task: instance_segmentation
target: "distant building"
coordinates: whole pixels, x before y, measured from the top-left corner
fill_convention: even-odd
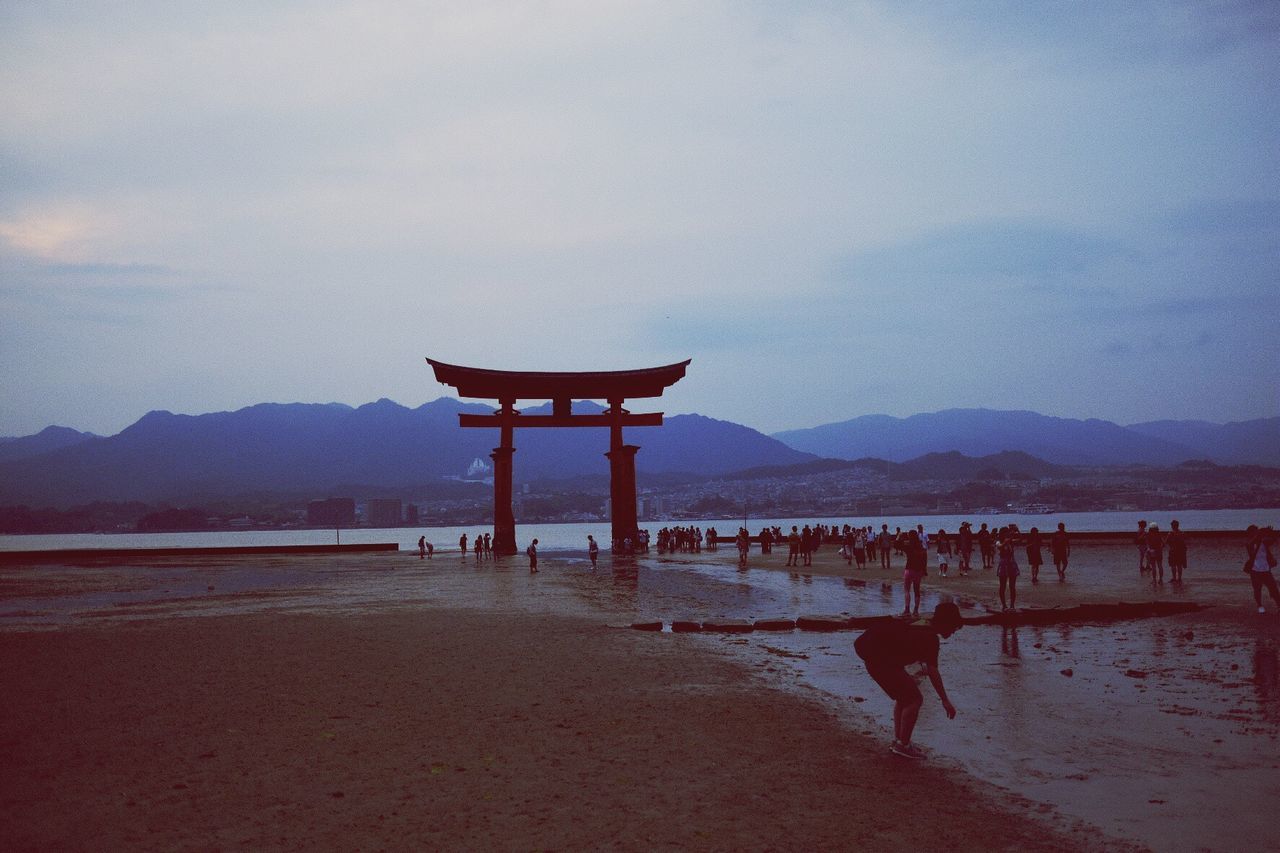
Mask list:
[[[400,499],[370,499],[367,505],[367,522],[370,527],[380,528],[401,526],[402,520],[402,503]]]
[[[661,518],[664,512],[664,503],[661,497],[657,495],[647,494],[638,497],[638,516],[645,519],[652,520]]]
[[[483,479],[492,472],[492,465],[477,457],[472,462],[469,466],[466,473],[466,479]]]
[[[414,526],[419,523],[419,507],[415,504],[407,504],[405,507],[404,520],[407,525]]]
[[[307,524],[315,526],[352,526],[355,522],[355,503],[353,498],[330,498],[322,500],[316,500],[309,502],[307,509]]]

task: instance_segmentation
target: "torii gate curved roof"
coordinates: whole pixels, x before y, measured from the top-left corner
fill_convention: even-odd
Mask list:
[[[547,372],[494,370],[453,365],[426,358],[427,362],[433,367],[437,381],[455,387],[460,396],[487,399],[600,399],[611,400],[660,397],[665,389],[683,377],[691,359],[664,366],[634,370],[586,372]]]

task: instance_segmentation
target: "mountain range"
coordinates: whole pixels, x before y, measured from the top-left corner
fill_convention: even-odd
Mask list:
[[[33,436],[0,439],[0,505],[69,506],[95,501],[193,502],[255,494],[319,497],[362,490],[365,496],[408,490],[462,474],[474,459],[486,459],[497,439],[496,431],[458,428],[458,413],[491,413],[491,406],[441,398],[412,409],[385,399],[354,408],[343,404],[262,404],[235,411],[193,416],[155,410],[116,435],[104,437],[53,426]],[[626,441],[639,445],[637,472],[651,477],[678,474],[709,476],[754,470],[804,473],[846,460],[859,464],[908,463],[894,469],[895,477],[971,477],[992,463],[1033,476],[1047,476],[1059,465],[1174,465],[1194,458],[1224,464],[1280,465],[1280,417],[1221,425],[1198,421],[1161,421],[1123,426],[1108,421],[1053,418],[1031,412],[957,409],[903,418],[876,415],[768,436],[742,425],[694,414],[669,416],[662,427],[626,428]],[[601,429],[529,429],[516,431],[516,482],[608,476],[607,433]],[[574,403],[577,414],[603,411],[598,403]],[[524,409],[529,413],[549,412],[549,405]]]
[[[1122,426],[1106,420],[1056,418],[1028,411],[1005,411],[981,409],[952,409],[900,418],[883,415],[870,415],[817,427],[773,433],[773,437],[793,448],[820,456],[852,460],[869,457],[904,463],[928,453],[958,451],[967,456],[985,456],[1015,449],[1059,465],[1173,465],[1196,458],[1223,464],[1280,465],[1280,417],[1219,425],[1201,421],[1159,421]]]
[[[386,399],[354,408],[340,404],[261,404],[236,411],[190,416],[155,410],[116,435],[104,438],[81,432],[75,441],[61,431],[5,441],[9,458],[0,457],[0,505],[67,506],[94,501],[194,502],[252,494],[284,494],[316,497],[358,487],[368,492],[410,489],[465,472],[474,459],[486,460],[497,440],[496,430],[458,428],[458,413],[491,413],[492,407],[442,398],[412,410]],[[717,474],[765,464],[787,465],[813,458],[745,426],[692,414],[667,417],[663,427],[626,428],[625,440],[642,447],[636,458],[638,472]],[[517,430],[514,474],[517,482],[608,474],[608,432],[602,429]],[[575,403],[575,413],[603,412],[597,403]],[[527,413],[550,413],[550,406],[526,408]]]

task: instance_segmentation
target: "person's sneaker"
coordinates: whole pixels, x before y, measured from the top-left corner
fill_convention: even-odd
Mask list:
[[[1265,614],[1266,611],[1264,606],[1259,606],[1258,609],[1258,613],[1261,614]]]
[[[911,744],[903,744],[895,741],[890,750],[895,754],[901,756],[916,759],[921,759],[926,756],[923,752]]]

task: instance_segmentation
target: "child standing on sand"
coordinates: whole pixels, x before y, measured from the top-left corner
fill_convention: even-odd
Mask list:
[[[940,528],[936,536],[936,540],[937,563],[940,575],[944,578],[948,576],[949,563],[952,552],[952,545],[946,534],[945,529]]]
[[[539,540],[534,538],[526,550],[526,553],[529,559],[530,573],[535,573],[538,571],[537,566],[537,545]]]

